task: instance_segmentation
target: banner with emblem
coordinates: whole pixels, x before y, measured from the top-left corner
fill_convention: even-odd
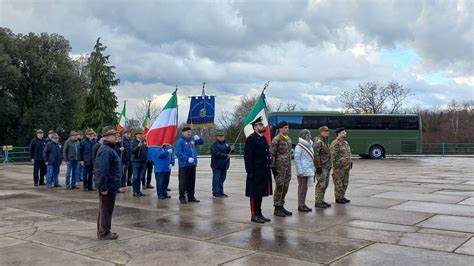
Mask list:
[[[202,94],[201,96],[191,96],[190,107],[187,120],[187,124],[192,125],[195,127],[206,127],[214,124],[215,108],[215,96],[209,96],[205,94],[205,83],[203,83]]]

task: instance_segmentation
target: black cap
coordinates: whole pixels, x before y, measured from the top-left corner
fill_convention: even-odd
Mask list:
[[[262,116],[257,117],[254,121],[253,121],[249,124],[253,124],[251,125],[254,126],[257,124],[263,124],[263,120]]]
[[[184,132],[192,130],[191,127],[184,127],[182,130],[182,132]]]
[[[281,121],[277,126],[278,129],[280,129],[286,126],[288,126],[288,122],[286,121]]]
[[[341,128],[337,128],[335,131],[336,135],[337,134],[345,130],[345,128],[343,127],[339,127]]]

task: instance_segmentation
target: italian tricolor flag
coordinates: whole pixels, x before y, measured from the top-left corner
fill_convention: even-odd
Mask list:
[[[177,96],[175,91],[157,118],[153,123],[147,134],[147,147],[156,146],[161,146],[166,143],[169,144],[173,144],[175,140],[176,136],[177,128]]]
[[[150,102],[147,107],[147,111],[146,116],[142,124],[143,130],[144,128],[144,133],[147,134],[149,130],[150,114]]]
[[[125,128],[126,120],[126,106],[124,103],[124,105],[119,118],[119,123],[118,123],[116,131],[120,132]]]
[[[263,92],[252,109],[249,114],[246,118],[244,122],[244,133],[246,137],[247,137],[254,132],[253,127],[250,123],[252,122],[260,116],[262,117],[263,121],[263,123],[266,129],[264,133],[263,134],[267,140],[268,143],[271,143],[270,130],[268,121],[267,108],[265,99],[265,95]]]

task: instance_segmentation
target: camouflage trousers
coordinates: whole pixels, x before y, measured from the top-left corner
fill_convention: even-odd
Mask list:
[[[329,179],[330,175],[331,167],[324,167],[322,168],[322,172],[320,175],[316,175],[317,181],[317,183],[315,187],[315,203],[322,203],[324,200],[325,193],[329,183]]]
[[[291,166],[288,167],[277,167],[276,171],[277,169],[278,175],[274,176],[275,182],[274,202],[274,206],[283,206],[285,203],[285,198],[288,191],[289,185],[291,178]]]
[[[349,182],[349,169],[345,170],[346,169],[341,169],[335,168],[332,175],[334,184],[335,194],[335,198],[337,199],[341,199],[346,196],[345,195]]]

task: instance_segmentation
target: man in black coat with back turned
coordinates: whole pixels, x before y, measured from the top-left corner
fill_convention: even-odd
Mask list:
[[[43,151],[47,141],[43,138],[44,132],[40,129],[36,131],[36,137],[31,140],[29,148],[31,160],[34,166],[33,169],[33,174],[34,186],[36,187],[39,185],[45,185],[44,180],[46,173],[47,167],[44,161],[43,156]]]
[[[262,198],[267,196],[272,195],[272,185],[270,163],[269,145],[263,133],[265,130],[262,117],[259,117],[251,123],[255,132],[248,136],[245,143],[244,154],[245,169],[247,173],[246,186],[246,196],[250,197],[251,217],[251,222],[261,223],[268,222],[271,220],[264,217],[261,210]]]
[[[97,191],[99,191],[99,210],[97,224],[97,236],[99,240],[114,240],[118,238],[118,235],[110,231],[113,212],[117,190],[120,189],[122,181],[122,163],[120,157],[114,149],[118,136],[118,132],[112,127],[105,127],[103,130],[103,138],[104,140],[97,153],[94,164],[94,171]]]
[[[224,192],[223,185],[226,178],[230,163],[230,153],[232,153],[235,148],[234,144],[230,146],[226,143],[224,132],[218,131],[216,134],[216,140],[211,146],[211,166],[213,173],[212,188],[212,192],[214,197],[229,197]]]

